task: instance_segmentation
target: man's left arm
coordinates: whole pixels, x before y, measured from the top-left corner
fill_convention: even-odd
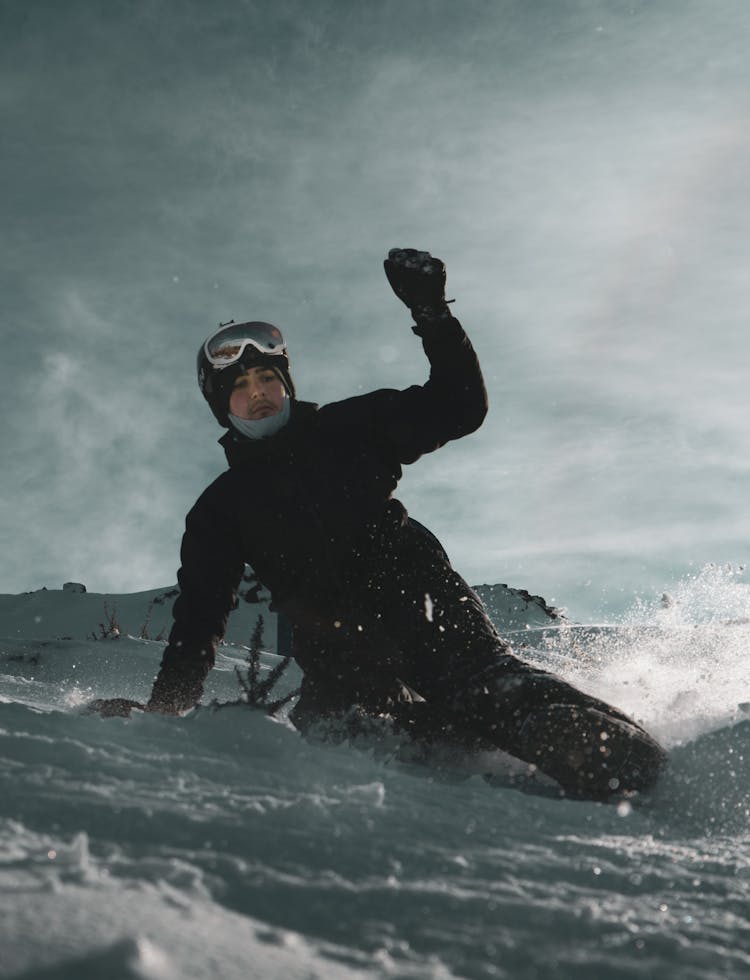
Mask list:
[[[244,562],[236,546],[236,536],[227,522],[226,514],[231,512],[231,508],[220,509],[208,489],[188,515],[181,550],[181,565],[178,575],[180,594],[173,606],[173,626],[149,700],[146,704],[125,698],[95,699],[85,709],[106,717],[128,717],[133,709],[177,715],[194,707],[202,696],[205,678],[214,664],[217,648],[225,633],[228,616],[236,604],[237,591],[244,571]]]

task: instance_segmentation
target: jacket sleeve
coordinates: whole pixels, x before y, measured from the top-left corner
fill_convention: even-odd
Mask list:
[[[237,535],[232,533],[232,514],[219,511],[215,483],[201,497],[188,515],[181,548],[181,565],[178,575],[180,594],[173,605],[173,624],[148,705],[149,710],[178,713],[195,705],[202,695],[204,680],[215,661],[217,647],[225,633],[229,614],[236,604],[237,592],[244,570],[244,562],[237,546]]]
[[[467,435],[479,428],[488,412],[487,394],[476,352],[458,320],[451,316],[422,322],[418,325],[424,351],[430,363],[430,379],[422,386],[413,386],[401,392],[390,392],[380,417],[385,437],[394,448],[401,464],[412,463],[423,454],[433,451],[449,441]]]

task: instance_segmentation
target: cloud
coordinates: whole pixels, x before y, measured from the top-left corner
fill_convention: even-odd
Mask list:
[[[92,588],[122,591],[159,586],[173,579],[184,513],[223,464],[217,428],[194,383],[194,358],[199,342],[222,319],[259,316],[278,322],[288,335],[299,395],[322,402],[374,387],[420,383],[428,369],[405,312],[382,278],[381,260],[391,245],[426,247],[447,260],[449,292],[482,357],[493,407],[480,433],[409,469],[402,492],[417,516],[446,536],[458,568],[488,580],[504,576],[499,556],[533,552],[560,534],[594,543],[650,509],[656,489],[669,481],[675,527],[742,471],[747,439],[744,371],[747,249],[744,232],[747,68],[743,32],[750,18],[744,4],[722,0],[707,14],[700,3],[648,5],[486,3],[214,3],[166,0],[112,7],[74,0],[2,7],[0,109],[4,114],[2,292],[3,357],[0,361],[5,557],[0,587],[12,590],[93,574]],[[744,517],[723,498],[722,515],[738,530]]]

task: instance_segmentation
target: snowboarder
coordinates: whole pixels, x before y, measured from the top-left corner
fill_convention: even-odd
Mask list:
[[[453,568],[435,536],[411,519],[393,494],[405,464],[479,428],[487,412],[486,390],[474,348],[445,300],[445,264],[425,251],[393,248],[384,264],[389,284],[410,311],[430,367],[429,381],[403,390],[382,389],[320,407],[297,399],[285,342],[278,327],[259,321],[223,325],[201,346],[198,356],[199,386],[219,424],[228,430],[221,439],[230,467],[204,492],[186,518],[172,630],[146,709],[179,714],[198,703],[247,562],[271,593],[273,608],[293,623],[293,654],[303,672],[301,693],[291,719],[302,732],[321,719],[344,715],[355,705],[371,713],[388,712],[419,729],[421,716],[433,727],[495,745],[555,779],[569,796],[602,800],[651,785],[664,761],[663,749],[625,714],[516,657],[496,631],[476,594]]]

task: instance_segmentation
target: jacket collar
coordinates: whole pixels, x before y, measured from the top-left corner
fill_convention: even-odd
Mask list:
[[[291,404],[291,415],[288,423],[274,435],[268,438],[260,440],[252,440],[241,435],[236,429],[232,428],[225,432],[218,441],[224,450],[228,463],[230,467],[248,460],[266,458],[270,450],[283,449],[284,445],[304,423],[315,415],[319,407],[316,403],[293,400]]]

